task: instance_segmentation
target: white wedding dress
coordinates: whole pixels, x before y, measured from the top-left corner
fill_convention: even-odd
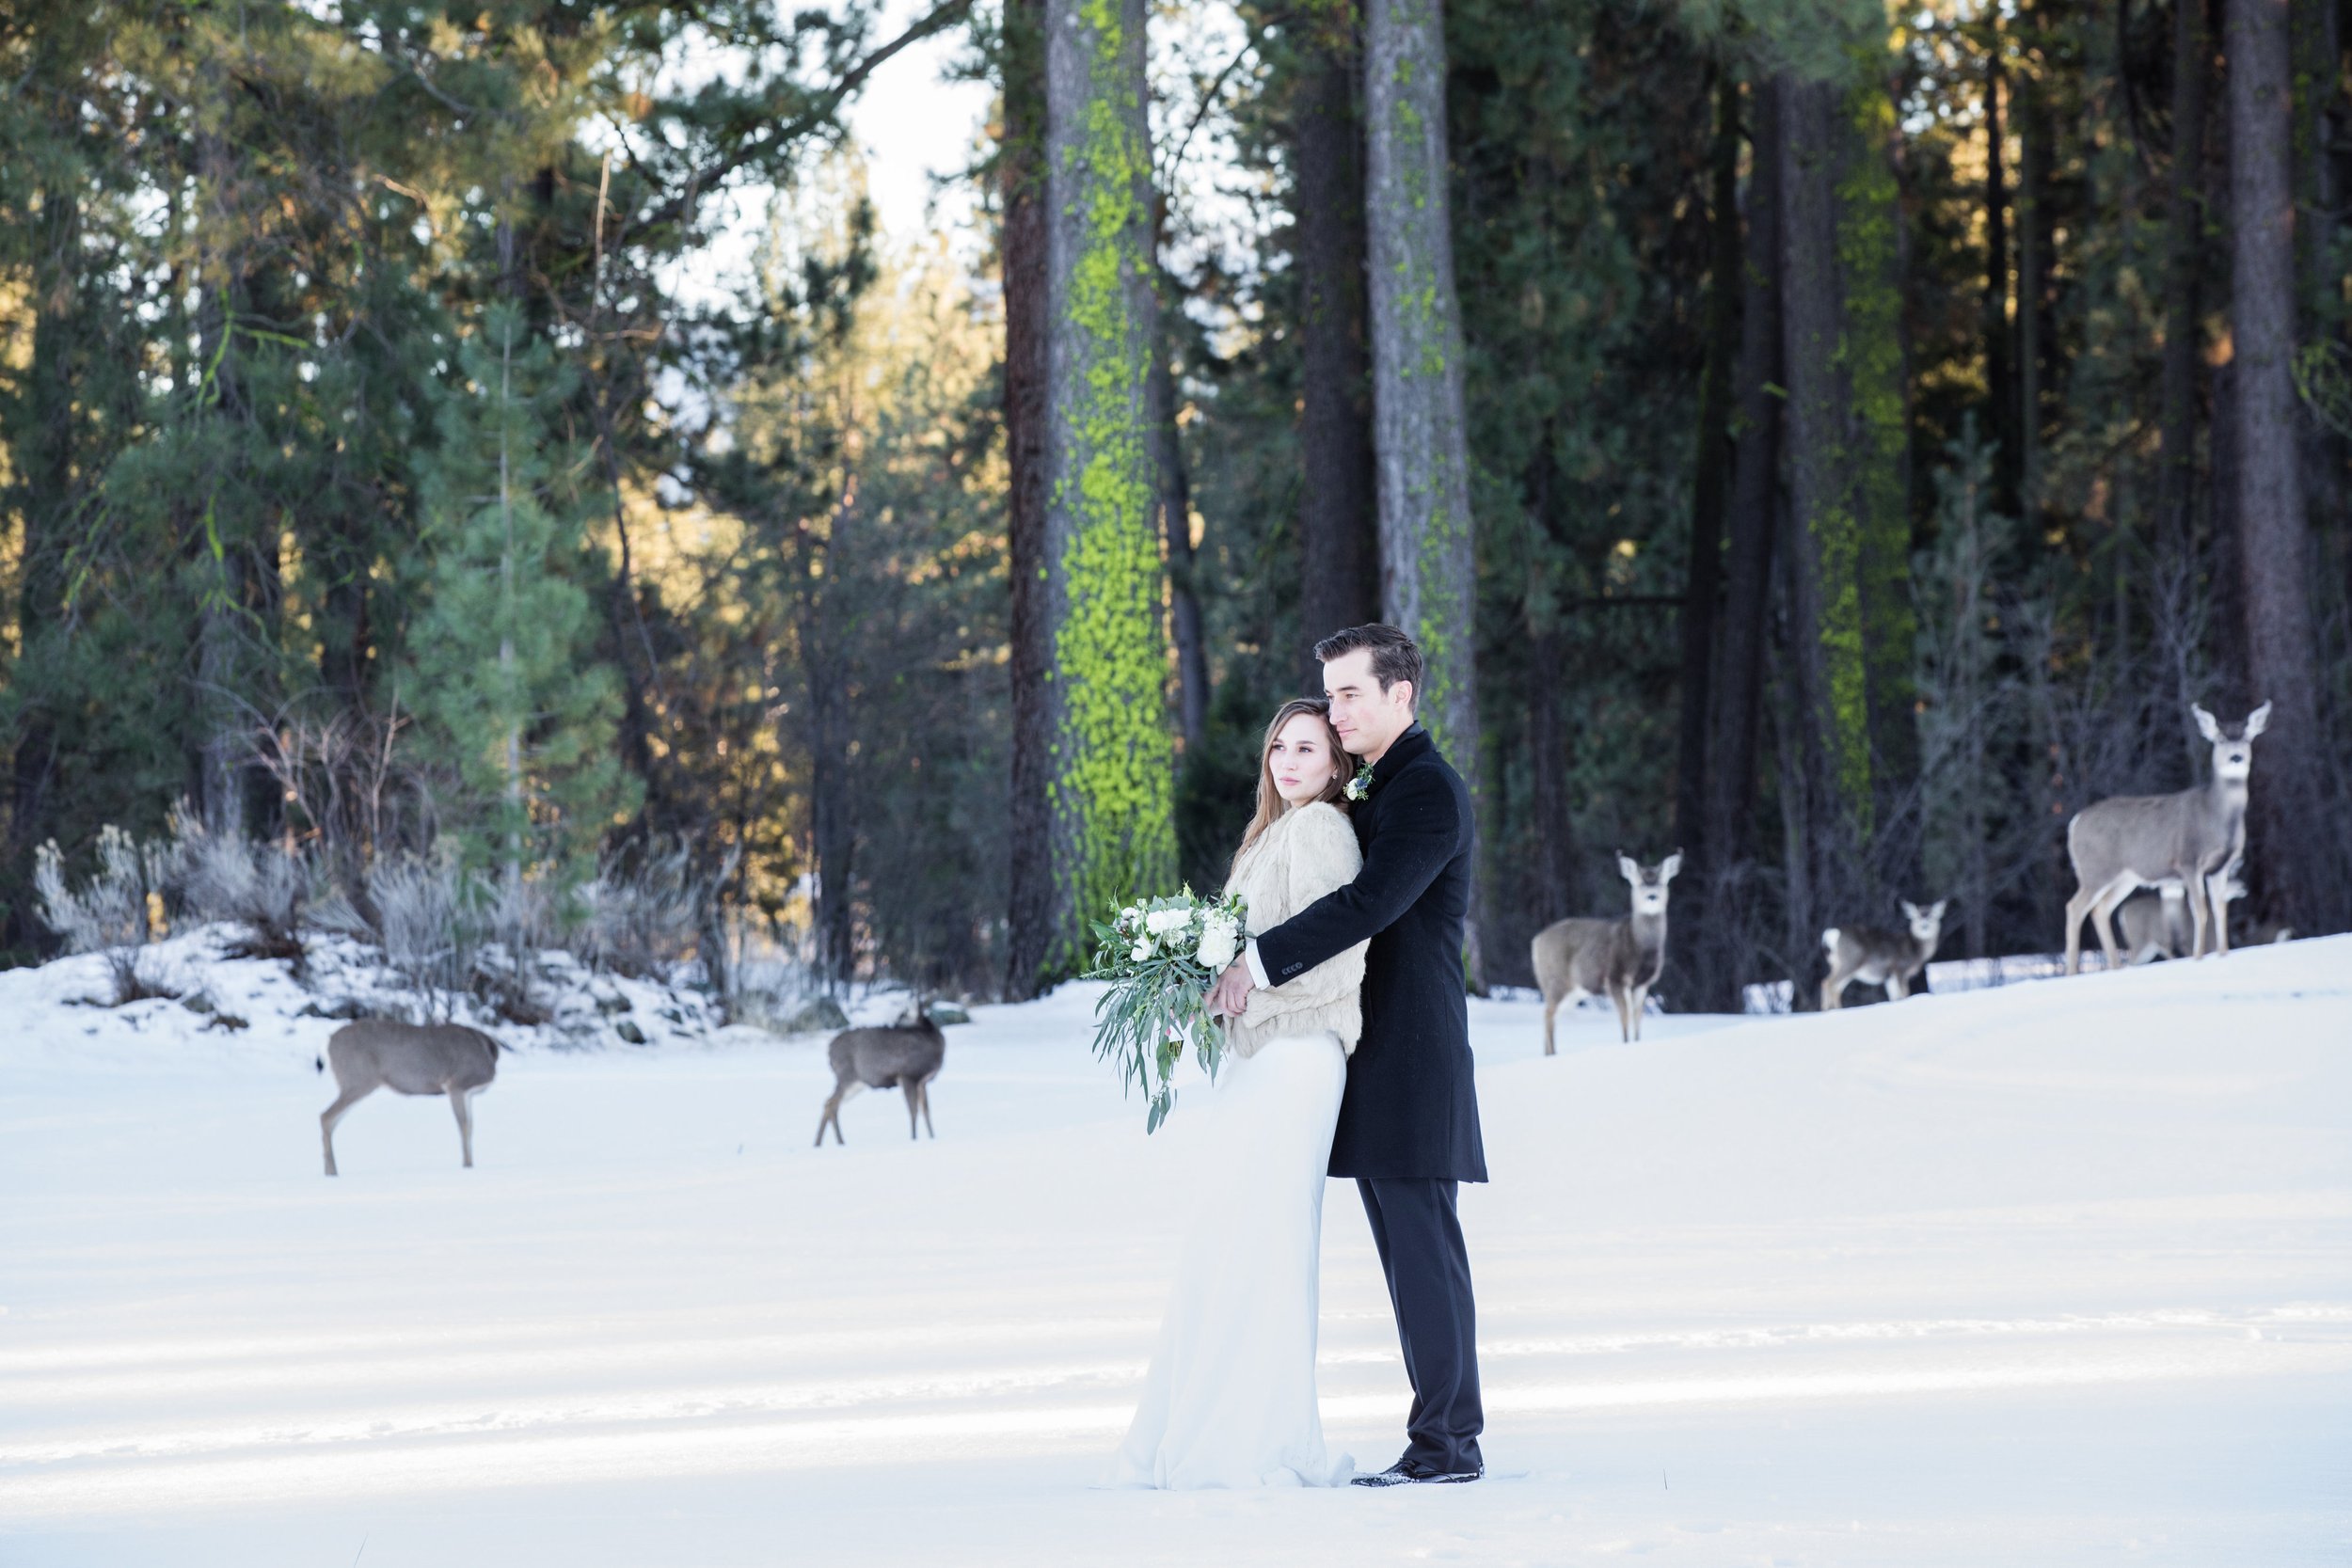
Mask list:
[[[1321,1208],[1347,1061],[1336,1036],[1324,1032],[1273,1037],[1249,1057],[1229,1056],[1211,1092],[1188,1096],[1182,1114],[1198,1118],[1186,1199],[1194,1212],[1140,1404],[1111,1468],[1108,1484],[1181,1489],[1342,1484],[1354,1472],[1351,1458],[1326,1451],[1317,1402],[1315,1370]]]

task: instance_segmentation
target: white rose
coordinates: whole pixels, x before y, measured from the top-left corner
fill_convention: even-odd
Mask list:
[[[1146,929],[1155,936],[1162,936],[1183,929],[1190,921],[1191,911],[1181,907],[1152,911],[1146,918]]]
[[[1205,923],[1202,936],[1196,953],[1197,958],[1204,967],[1214,971],[1221,970],[1232,961],[1237,952],[1238,929],[1233,922],[1224,918],[1213,918]]]
[[[1152,956],[1152,944],[1147,938],[1138,941],[1131,951],[1131,959],[1139,962],[1147,960]]]

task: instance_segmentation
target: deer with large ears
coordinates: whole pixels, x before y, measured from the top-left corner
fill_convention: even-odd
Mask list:
[[[1554,1016],[1560,1006],[1597,993],[1606,995],[1616,1005],[1624,1042],[1639,1040],[1643,1011],[1649,992],[1663,970],[1669,883],[1679,871],[1681,859],[1678,849],[1655,865],[1645,867],[1620,853],[1619,871],[1629,885],[1632,911],[1623,919],[1573,918],[1560,921],[1539,932],[1532,942],[1532,964],[1545,1001],[1546,1054],[1555,1054]]]
[[[2226,914],[2230,868],[2245,853],[2246,815],[2253,740],[2265,730],[2272,705],[2265,701],[2241,725],[2224,726],[2199,705],[2190,708],[2201,734],[2211,745],[2212,775],[2206,784],[2169,795],[2115,798],[2096,802],[2076,815],[2068,828],[2068,847],[2079,886],[2067,904],[2066,972],[2078,974],[2082,918],[2091,916],[2108,968],[2116,968],[2122,958],[2112,923],[2114,911],[2142,886],[2181,885],[2192,930],[2190,956],[2202,957],[2207,950],[2228,953]]]

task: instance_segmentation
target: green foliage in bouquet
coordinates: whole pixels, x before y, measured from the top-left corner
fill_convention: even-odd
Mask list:
[[[1123,1085],[1131,1080],[1148,1100],[1147,1132],[1155,1132],[1170,1111],[1176,1095],[1170,1081],[1188,1037],[1213,1081],[1225,1047],[1222,1027],[1205,1011],[1209,986],[1240,952],[1244,941],[1246,903],[1238,895],[1203,901],[1186,888],[1178,895],[1143,900],[1120,909],[1110,923],[1091,923],[1098,943],[1087,977],[1113,982],[1097,1006],[1096,1057],[1118,1063]]]

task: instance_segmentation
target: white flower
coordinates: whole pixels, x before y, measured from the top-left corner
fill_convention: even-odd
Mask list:
[[[1163,936],[1182,930],[1191,922],[1192,911],[1183,908],[1171,908],[1152,911],[1145,919],[1146,929],[1154,936]]]
[[[1153,948],[1152,942],[1148,937],[1138,941],[1131,951],[1131,959],[1139,962],[1147,960],[1152,956]]]
[[[1343,790],[1344,798],[1351,801],[1361,801],[1368,796],[1370,787],[1368,776],[1360,774],[1349,780]]]
[[[1213,916],[1204,922],[1201,939],[1196,951],[1196,958],[1206,969],[1219,972],[1233,960],[1238,949],[1238,927],[1230,917]]]

